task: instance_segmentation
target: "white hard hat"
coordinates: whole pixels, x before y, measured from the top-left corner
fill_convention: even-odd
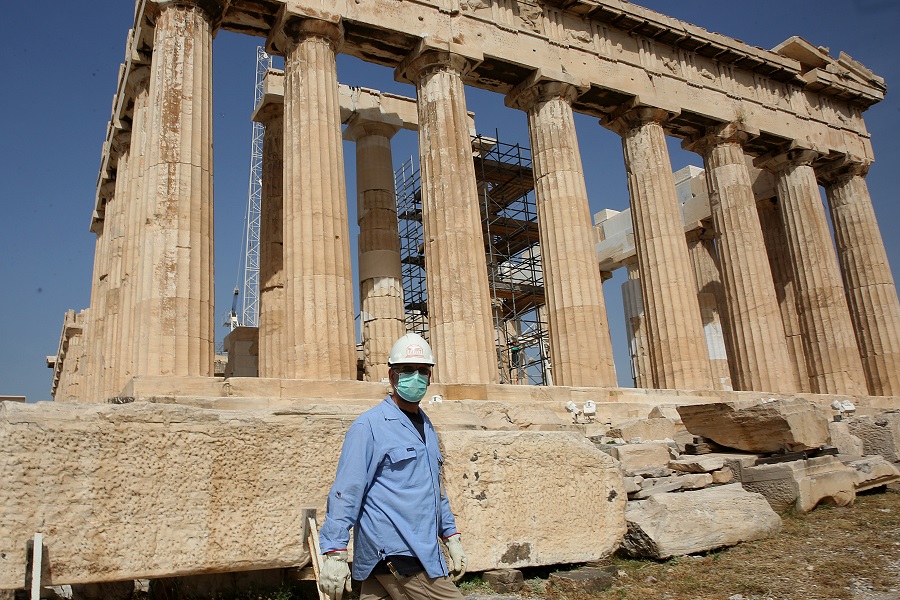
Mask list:
[[[407,333],[400,338],[393,346],[389,354],[388,364],[392,366],[402,364],[423,364],[434,365],[435,361],[432,351],[428,343],[419,335],[415,333]]]

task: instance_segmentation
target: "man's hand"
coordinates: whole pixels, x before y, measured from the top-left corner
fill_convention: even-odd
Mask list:
[[[344,591],[350,592],[351,588],[351,576],[350,569],[348,565],[348,555],[347,551],[336,551],[325,555],[321,571],[319,575],[319,589],[332,600],[341,600],[343,595]]]
[[[451,581],[456,582],[460,580],[466,572],[467,564],[467,558],[461,544],[461,535],[457,534],[445,540],[452,563],[452,570],[455,575],[451,576]]]

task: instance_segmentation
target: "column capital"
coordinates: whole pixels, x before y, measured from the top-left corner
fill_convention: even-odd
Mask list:
[[[871,162],[862,158],[850,155],[845,155],[837,160],[815,169],[817,179],[820,184],[826,187],[832,185],[843,182],[854,177],[866,177],[871,164]]]
[[[730,122],[713,125],[707,128],[696,135],[684,139],[681,145],[683,149],[703,155],[708,149],[721,144],[736,143],[742,146],[748,141],[760,135],[759,129],[751,128],[739,122]]]
[[[285,56],[293,46],[310,37],[318,37],[324,39],[330,43],[335,53],[339,52],[344,40],[344,31],[340,14],[322,11],[315,14],[306,14],[286,3],[279,11],[274,24],[266,41],[266,51],[270,54]]]
[[[636,127],[649,123],[656,123],[662,125],[679,113],[678,109],[655,106],[642,103],[639,98],[635,97],[601,119],[600,124],[605,127],[621,135]]]
[[[402,124],[392,122],[389,116],[381,115],[377,115],[373,120],[372,116],[363,112],[356,112],[347,122],[347,127],[344,131],[343,135],[343,139],[355,142],[362,138],[370,136],[380,136],[390,139],[402,128]],[[376,117],[385,117],[383,119]]]
[[[283,117],[284,109],[284,71],[269,68],[263,80],[263,93],[259,103],[251,116],[251,120],[259,123],[266,124],[273,119]]]
[[[458,72],[461,76],[465,76],[483,61],[483,54],[463,45],[455,43],[442,43],[426,38],[421,40],[414,50],[402,60],[395,71],[395,79],[400,82],[409,83],[416,85],[422,77],[433,70],[442,69],[450,69]]]
[[[230,0],[149,0],[147,4],[147,11],[156,16],[166,9],[179,6],[184,7],[195,7],[200,9],[214,27],[214,29],[218,27],[224,13],[230,3]]]
[[[535,104],[556,98],[560,98],[570,104],[590,87],[585,81],[576,81],[571,75],[561,72],[552,72],[542,69],[538,69],[512,89],[505,97],[505,103],[507,107],[514,108],[525,111],[531,109]]]
[[[268,101],[264,98],[257,107],[252,116],[252,121],[268,126],[273,121],[279,119],[283,119],[284,115],[284,106],[283,102],[272,101]]]

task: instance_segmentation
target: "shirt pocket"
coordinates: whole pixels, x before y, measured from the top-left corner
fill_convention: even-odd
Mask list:
[[[385,469],[395,471],[409,468],[414,464],[417,454],[415,447],[398,447],[388,450],[386,453]]]

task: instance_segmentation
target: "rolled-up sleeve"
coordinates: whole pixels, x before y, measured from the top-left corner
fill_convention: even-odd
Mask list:
[[[451,511],[449,501],[447,497],[446,492],[442,490],[441,497],[441,529],[440,536],[445,539],[457,533],[455,519]]]

